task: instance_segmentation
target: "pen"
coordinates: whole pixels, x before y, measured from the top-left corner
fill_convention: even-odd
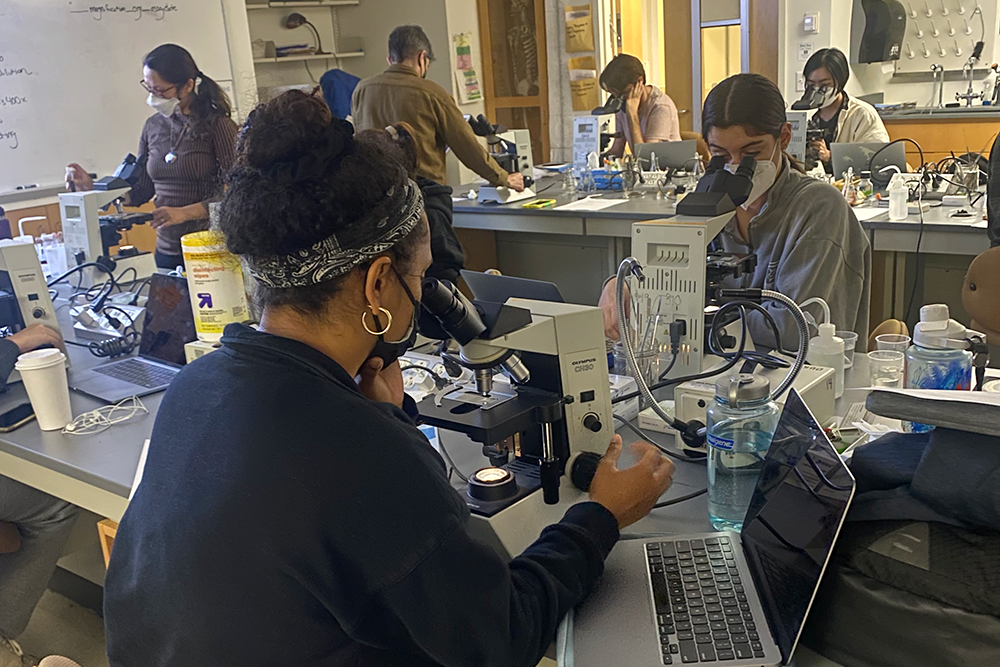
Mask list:
[[[39,187],[38,186],[37,184],[30,184],[28,185],[21,185],[16,187],[16,190],[25,190],[35,188]]]

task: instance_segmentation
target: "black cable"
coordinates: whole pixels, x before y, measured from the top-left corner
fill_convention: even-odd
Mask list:
[[[671,360],[668,365],[666,369],[657,377],[658,381],[663,381],[667,375],[671,372],[675,365],[679,354],[676,350],[672,356]]]
[[[129,305],[137,305],[142,292],[143,288],[151,286],[151,277],[142,281],[139,285],[134,291],[134,296],[132,300]]]
[[[716,312],[716,317],[724,320],[729,311],[739,309],[741,318],[747,318],[746,308],[749,307],[764,316],[765,323],[769,325],[775,338],[776,349],[782,350],[782,343],[778,326],[770,312],[760,304],[738,301],[725,304]],[[769,368],[787,368],[791,365],[786,361],[772,355],[755,351],[745,351],[741,354],[743,359]],[[717,324],[714,318],[708,341],[709,350],[718,357],[728,360],[735,354],[724,351],[721,341],[721,333],[725,328]]]
[[[904,321],[909,322],[912,309],[920,277],[920,254],[925,225],[922,204],[922,192],[918,197],[919,229],[915,253],[916,257],[915,276],[912,291],[904,315]],[[904,142],[910,142],[917,148],[920,158],[920,178],[917,186],[923,185],[924,178],[927,174],[926,162],[921,145],[911,138],[900,138],[886,144],[876,151],[869,160],[868,171],[871,172],[875,158],[883,151],[894,144]]]
[[[133,266],[126,267],[117,277],[116,282],[118,283],[118,287],[119,291],[123,291],[119,285],[125,283],[123,276],[129,271],[133,272],[134,277],[130,284],[138,281],[138,274],[137,269]]]
[[[671,451],[656,442],[644,431],[619,415],[612,415],[615,419],[630,429],[636,435],[654,446],[666,455],[677,460],[687,462],[705,464],[706,457],[703,455],[692,457],[684,456]]]
[[[553,182],[555,183],[551,183],[544,188],[535,192],[536,195],[543,193],[560,184],[559,182]]]
[[[748,324],[745,318],[741,318],[741,336],[738,351],[722,368],[709,370],[702,373],[684,377],[668,379],[654,384],[648,388],[652,392],[666,387],[716,376],[729,371],[734,368],[740,359],[744,357],[748,335]],[[638,397],[642,395],[640,390],[611,399],[613,405],[622,402]],[[716,325],[715,320],[718,316],[718,310],[712,320],[713,329]],[[732,303],[739,303],[739,300]]]
[[[433,377],[437,382],[442,383],[440,386],[444,386],[451,383],[451,381],[444,378],[439,374],[429,368],[415,365],[400,366],[400,372],[411,370],[423,371]]]
[[[74,274],[80,272],[85,268],[94,267],[105,273],[109,273],[109,279],[111,283],[117,286],[113,273],[108,272],[107,267],[95,262],[86,262],[75,267],[47,283],[48,288],[56,285]],[[82,290],[82,285],[77,288]],[[81,274],[81,282],[82,280],[82,272]]]
[[[707,494],[708,490],[707,487],[705,488],[690,494],[659,503],[653,506],[653,509],[660,509],[675,505],[701,496]]]

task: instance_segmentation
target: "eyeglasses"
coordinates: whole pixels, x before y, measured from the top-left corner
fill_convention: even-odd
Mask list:
[[[177,86],[175,85],[170,87],[163,90],[156,89],[149,86],[145,81],[141,79],[140,84],[146,91],[155,96],[162,98],[172,90],[176,90]]]

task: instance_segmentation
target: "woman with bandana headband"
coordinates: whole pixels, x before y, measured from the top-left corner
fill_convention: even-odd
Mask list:
[[[776,85],[762,75],[743,73],[724,80],[709,93],[703,106],[702,133],[713,155],[726,158],[726,169],[733,170],[748,156],[757,160],[751,194],[714,242],[713,248],[728,253],[756,255],[757,263],[754,272],[724,282],[723,287],[764,289],[781,292],[800,304],[813,297],[823,298],[829,305],[832,320],[838,329],[858,332],[860,346],[868,337],[870,296],[871,248],[868,237],[841,193],[828,184],[805,175],[795,161],[785,153],[791,138],[791,127],[786,118],[785,103]],[[789,312],[781,305],[764,303],[776,322],[781,341],[777,341],[761,313],[751,312],[748,327],[755,345],[793,350],[797,347],[797,327]],[[618,339],[618,321],[615,302],[615,278],[610,278],[605,285],[600,302],[604,315],[606,336]]]
[[[849,96],[845,90],[850,74],[849,63],[844,53],[837,48],[824,48],[815,52],[806,63],[803,74],[807,88],[802,100],[810,100],[809,106],[803,107],[819,109],[809,122],[808,129],[822,131],[824,137],[811,140],[809,148],[810,154],[807,166],[812,167],[817,159],[828,173],[832,173],[832,164],[829,145],[835,142],[846,143],[888,143],[890,139],[882,120],[873,106],[862,100]]]
[[[241,257],[257,282],[262,315],[259,331],[239,324],[227,327],[221,348],[182,369],[159,407],[142,481],[120,525],[105,585],[105,623],[111,666],[177,667],[304,665],[367,667],[527,667],[536,665],[553,639],[559,620],[592,590],[621,528],[643,517],[669,485],[673,466],[650,445],[639,445],[639,464],[620,472],[615,465],[622,441],[616,436],[592,483],[591,501],[577,504],[520,556],[509,562],[471,535],[467,503],[449,483],[443,462],[415,425],[415,405],[404,397],[400,368],[390,361],[408,345],[424,273],[431,263],[428,227],[419,190],[387,148],[388,134],[354,136],[350,124],[334,119],[322,99],[293,90],[256,109],[242,130],[219,222],[230,249]]]

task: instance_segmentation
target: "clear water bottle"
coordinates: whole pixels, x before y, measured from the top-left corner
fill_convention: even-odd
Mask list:
[[[780,409],[770,398],[770,383],[766,378],[749,374],[740,374],[724,378],[716,383],[715,403],[709,406],[707,415],[708,463],[708,508],[710,522],[716,530],[741,530],[749,504],[779,419]]]
[[[934,304],[921,307],[920,322],[915,326],[913,342],[906,354],[906,387],[912,389],[949,390],[971,390],[973,353],[966,350],[965,340],[970,334],[969,330],[962,324],[950,318],[949,307],[944,304]],[[904,431],[920,433],[930,431],[934,427],[924,424],[904,422]]]

